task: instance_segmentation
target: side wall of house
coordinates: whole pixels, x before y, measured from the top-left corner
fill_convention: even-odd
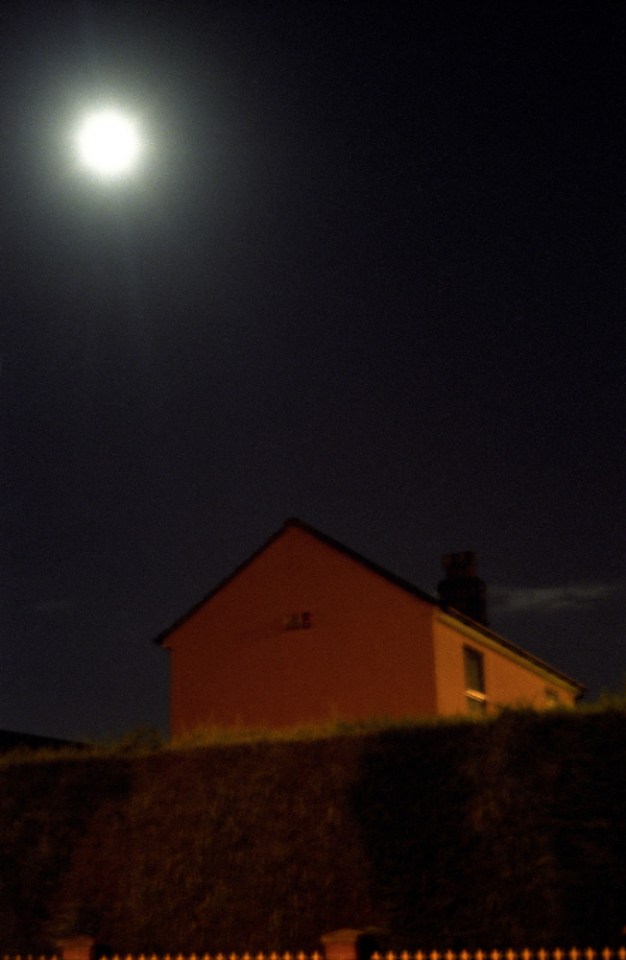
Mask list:
[[[171,650],[171,734],[176,737],[199,726],[240,724],[278,727],[329,719],[364,719],[375,716],[403,717],[435,713],[434,664],[432,638],[433,606],[399,588],[361,564],[299,528],[289,527],[170,635],[166,644]]]
[[[467,696],[464,648],[476,651],[482,659],[486,713],[496,712],[503,707],[531,706],[537,710],[559,705],[573,706],[575,702],[575,690],[546,669],[525,660],[514,652],[498,646],[479,632],[443,613],[438,613],[433,622],[438,713],[442,715],[466,714],[471,711]]]

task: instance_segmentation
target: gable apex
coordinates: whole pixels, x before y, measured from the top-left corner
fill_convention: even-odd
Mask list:
[[[220,581],[206,594],[190,608],[154,638],[156,644],[163,645],[168,636],[231,582],[290,529],[299,529],[332,549],[345,556],[408,593],[436,607],[441,606],[435,598],[408,581],[398,576],[332,537],[324,533],[298,517],[292,516],[287,518],[279,529],[273,534],[229,574]]]
[[[321,542],[347,557],[403,590],[437,607],[440,605],[436,598],[424,591],[405,579],[397,575],[334,538],[296,517],[290,517],[285,522],[282,528],[276,536],[290,528],[297,528],[309,534]]]

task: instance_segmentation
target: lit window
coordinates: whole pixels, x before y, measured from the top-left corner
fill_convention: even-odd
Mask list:
[[[484,666],[483,655],[475,649],[468,647],[464,647],[465,694],[469,714],[477,715],[484,714],[487,706],[484,677]]]

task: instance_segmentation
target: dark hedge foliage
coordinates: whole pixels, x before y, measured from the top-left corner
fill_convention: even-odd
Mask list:
[[[86,932],[114,952],[309,950],[319,948],[320,934],[343,927],[387,929],[390,946],[399,949],[616,945],[626,922],[626,714],[618,709],[585,714],[509,713],[487,724],[416,725],[321,739],[268,741],[104,757],[81,757],[4,765],[0,771],[0,953],[49,950],[60,936]]]

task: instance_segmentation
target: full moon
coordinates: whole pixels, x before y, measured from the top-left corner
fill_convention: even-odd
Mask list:
[[[140,153],[141,144],[136,124],[133,120],[114,109],[106,109],[92,114],[85,119],[78,133],[78,147],[81,163],[93,172],[104,177],[116,177],[130,172],[136,164]]]

